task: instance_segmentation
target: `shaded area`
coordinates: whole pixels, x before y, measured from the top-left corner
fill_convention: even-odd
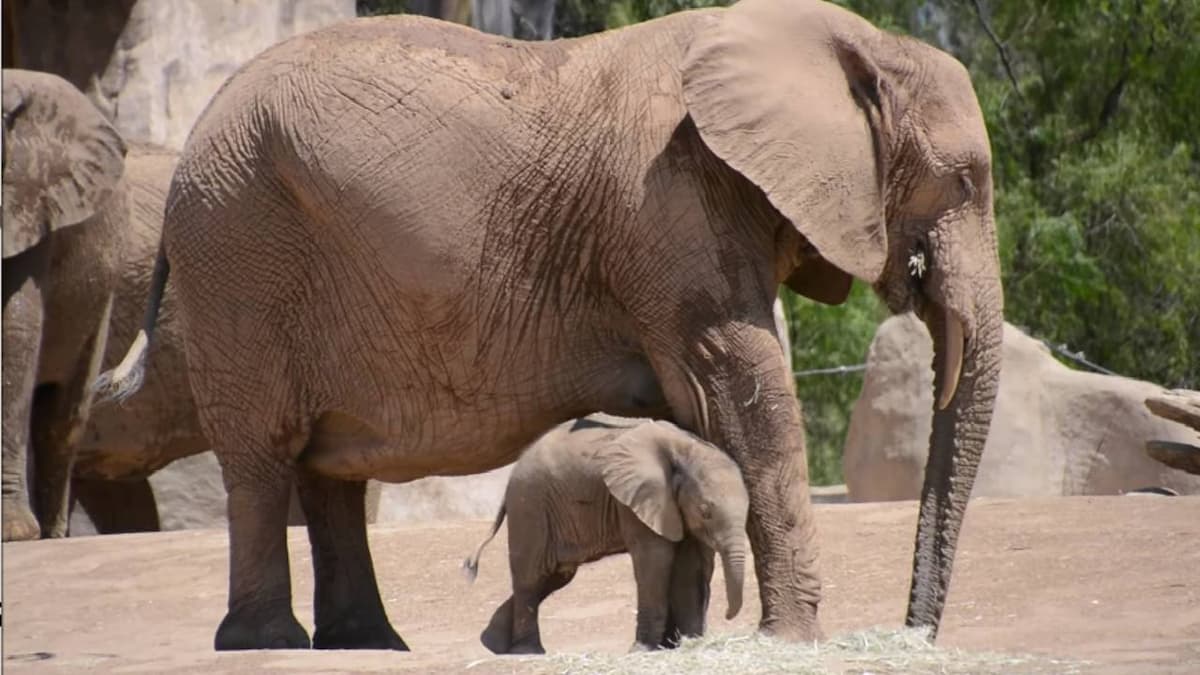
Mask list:
[[[61,0],[54,2],[43,0],[5,0],[3,10],[3,68],[20,68],[49,72],[59,75],[86,92],[93,77],[100,78],[111,59],[137,0]]]

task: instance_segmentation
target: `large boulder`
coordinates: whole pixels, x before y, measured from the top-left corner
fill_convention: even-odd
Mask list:
[[[355,0],[255,0],[251,2],[200,0],[9,0],[5,2],[5,36],[14,38],[4,51],[12,66],[56,73],[86,92],[98,88],[111,107],[117,127],[124,137],[180,150],[193,124],[219,86],[244,63],[276,42],[355,15]]]
[[[1196,436],[1185,427],[1154,416],[1145,406],[1146,399],[1165,390],[1149,382],[1073,370],[1056,361],[1043,344],[1005,323],[1002,370],[995,414],[972,495],[995,497],[1120,494],[1147,487],[1167,487],[1181,494],[1200,494],[1200,478],[1167,467],[1148,457],[1144,448],[1148,440],[1194,442]],[[843,455],[843,468],[850,501],[873,501],[919,499],[931,430],[932,391],[932,344],[924,324],[910,314],[887,319],[880,327],[870,347],[862,392],[853,410]]]

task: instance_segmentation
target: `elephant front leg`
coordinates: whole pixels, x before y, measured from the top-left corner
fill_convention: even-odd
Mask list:
[[[701,637],[705,632],[707,614],[711,592],[711,581],[714,570],[714,551],[689,534],[676,547],[671,573],[667,624],[660,648],[676,648],[684,637]]]
[[[32,276],[17,274],[21,267],[18,263],[27,253],[5,259],[3,266],[3,333],[0,357],[2,361],[3,442],[2,497],[3,541],[18,541],[36,539],[40,536],[40,527],[31,507],[28,485],[29,466],[28,454],[33,392],[36,385],[44,313],[41,290]]]
[[[757,324],[734,322],[690,331],[696,338],[682,350],[674,351],[668,345],[652,357],[676,419],[731,455],[741,469],[750,499],[748,533],[754,557],[763,611],[759,629],[767,633],[807,641],[821,637],[817,613],[821,590],[816,568],[815,524],[811,507],[801,413],[789,380],[790,375],[775,333],[768,305]]]
[[[675,556],[675,544],[650,531],[639,523],[644,532],[636,537],[626,537],[630,555],[632,559],[637,590],[637,613],[635,641],[631,651],[657,650],[665,640],[668,620],[672,567]]]
[[[239,448],[242,454],[232,455],[214,447],[222,466],[227,493],[230,540],[230,578],[228,611],[217,630],[213,646],[219,651],[228,650],[310,648],[309,637],[292,612],[290,576],[286,532],[288,501],[294,473],[289,465],[271,459],[272,447]]]
[[[326,477],[301,467],[297,470],[299,494],[312,547],[315,582],[314,601],[316,627],[312,645],[319,649],[385,649],[408,651],[407,646],[390,624],[380,596],[367,539],[364,501],[366,489],[366,481],[347,481]]]

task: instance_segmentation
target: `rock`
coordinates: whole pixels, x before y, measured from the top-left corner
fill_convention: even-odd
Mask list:
[[[511,464],[486,473],[466,476],[446,477],[429,477],[407,483],[384,485],[379,505],[378,523],[406,522],[441,521],[460,519],[493,518],[501,504],[512,468]]]
[[[1166,488],[1182,494],[1200,494],[1200,479],[1163,466],[1145,455],[1144,444],[1151,439],[1186,442],[1195,438],[1187,429],[1151,415],[1143,402],[1164,392],[1162,388],[1148,382],[1073,370],[1055,360],[1046,347],[1008,323],[1004,327],[1003,364],[995,414],[972,495],[994,497],[1119,494],[1146,487]],[[853,410],[844,450],[843,467],[850,501],[919,499],[931,428],[932,392],[932,345],[924,324],[910,314],[887,319],[880,327],[869,350],[863,388]]]
[[[126,137],[180,150],[193,124],[217,88],[241,65],[268,47],[290,37],[355,15],[355,0],[256,0],[252,2],[214,2],[210,0],[124,0],[119,2],[16,0],[6,3],[4,21],[12,25],[16,37],[13,58],[17,67],[54,72],[86,91],[95,87],[93,78],[97,78],[101,92],[115,108],[117,129]]]
[[[813,503],[836,504],[845,503],[849,501],[846,487],[843,483],[838,485],[822,486],[810,486],[811,500]]]

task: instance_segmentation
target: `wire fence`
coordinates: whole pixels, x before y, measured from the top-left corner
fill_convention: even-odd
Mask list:
[[[1035,338],[1052,351],[1091,370],[1109,375],[1120,376],[1120,374],[1088,360],[1082,351],[1074,352],[1065,344],[1056,345],[1045,339]],[[860,363],[804,370],[794,372],[794,378],[798,379],[804,377],[827,375],[843,375],[865,371],[868,364]]]

